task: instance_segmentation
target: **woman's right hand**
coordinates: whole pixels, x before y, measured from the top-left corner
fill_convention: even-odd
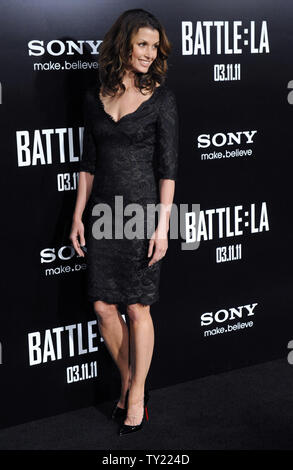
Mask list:
[[[73,221],[69,238],[71,240],[72,244],[76,251],[80,256],[84,257],[85,255],[83,251],[80,247],[81,244],[81,246],[85,246],[84,229],[84,225],[82,221],[83,220],[74,220],[73,218]],[[79,241],[78,239],[79,236]]]

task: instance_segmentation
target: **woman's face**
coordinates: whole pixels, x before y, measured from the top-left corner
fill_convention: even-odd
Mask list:
[[[154,30],[146,27],[142,27],[138,31],[132,38],[131,45],[132,43],[132,53],[130,57],[130,65],[135,71],[143,73],[147,73],[150,66],[157,56],[157,50],[159,46],[159,34],[158,30]]]

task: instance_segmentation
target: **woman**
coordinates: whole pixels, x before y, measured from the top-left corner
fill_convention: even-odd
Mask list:
[[[98,319],[99,331],[120,372],[121,378],[121,395],[114,408],[112,417],[123,416],[124,421],[118,432],[122,435],[142,429],[144,417],[148,419],[146,404],[149,395],[145,391],[145,382],[152,358],[154,343],[154,329],[149,306],[159,299],[159,285],[161,262],[167,251],[170,213],[174,195],[178,163],[178,120],[176,100],[173,91],[166,86],[167,58],[171,48],[164,29],[153,15],[140,8],[123,12],[106,34],[99,52],[99,83],[88,90],[85,97],[83,150],[79,168],[79,182],[70,238],[77,253],[84,256],[82,249],[86,244],[87,258],[88,300],[92,302]],[[102,204],[115,211],[115,199],[118,195],[123,198],[123,208],[134,203],[141,208],[139,224],[144,233],[142,238],[125,236],[103,238],[97,235],[97,207]],[[147,204],[161,204],[157,228],[150,233],[147,229]],[[118,309],[119,302],[125,305],[129,319],[129,330]],[[89,224],[85,228],[82,221],[83,211],[88,203],[90,209]],[[115,232],[115,220],[105,224]],[[148,220],[154,223],[154,217],[148,216]]]

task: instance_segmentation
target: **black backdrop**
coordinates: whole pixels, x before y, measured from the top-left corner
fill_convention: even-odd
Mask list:
[[[69,236],[76,194],[77,168],[82,142],[82,104],[85,88],[96,79],[98,47],[105,33],[123,10],[140,7],[148,9],[161,20],[173,45],[173,52],[169,59],[168,85],[176,94],[180,118],[180,168],[174,203],[200,206],[201,239],[197,249],[182,250],[183,238],[170,240],[167,257],[162,268],[160,301],[151,307],[155,330],[155,350],[147,381],[150,388],[158,388],[203,376],[285,356],[291,333],[292,276],[290,271],[291,207],[291,175],[293,98],[289,96],[293,85],[291,53],[293,46],[292,16],[293,8],[289,1],[259,0],[205,0],[172,2],[92,1],[1,1],[1,141],[2,283],[0,331],[1,427],[100,402],[118,395],[120,387],[119,374],[99,335],[95,315],[85,296],[85,261],[71,251]]]

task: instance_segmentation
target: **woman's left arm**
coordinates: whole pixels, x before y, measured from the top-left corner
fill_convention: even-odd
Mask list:
[[[175,189],[175,181],[170,179],[160,179],[159,183],[160,199],[160,208],[158,225],[153,235],[150,240],[148,253],[148,257],[150,257],[152,253],[155,244],[155,251],[150,263],[149,262],[149,266],[156,262],[160,259],[164,257],[168,248],[168,236],[170,217],[174,195]]]
[[[158,225],[149,243],[148,257],[150,257],[155,245],[155,251],[152,258],[149,263],[149,266],[156,262],[163,257],[164,257],[168,248],[168,236],[170,217],[175,190],[175,181],[179,179],[177,175],[178,169],[178,142],[179,138],[178,114],[177,105],[175,95],[170,89],[168,89],[160,108],[157,125],[158,139],[158,166],[159,184],[160,206]]]
[[[158,227],[157,227],[163,236],[168,233],[169,229],[170,216],[174,197],[175,189],[175,180],[169,179],[160,179],[159,184],[160,199],[161,209],[159,217]]]

